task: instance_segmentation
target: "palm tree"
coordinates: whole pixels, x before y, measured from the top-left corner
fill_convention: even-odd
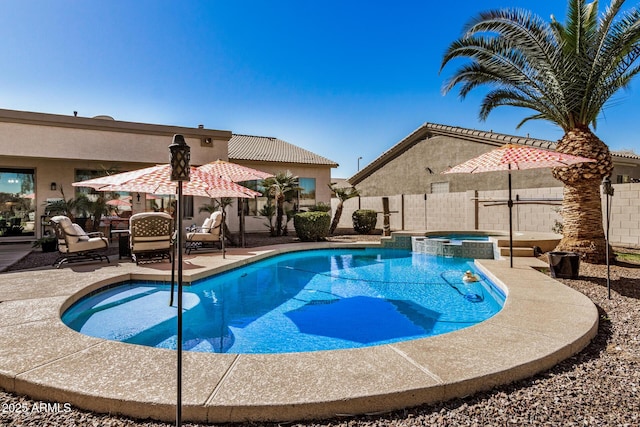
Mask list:
[[[530,120],[546,120],[558,125],[565,133],[555,148],[559,152],[596,159],[595,163],[583,163],[564,168],[553,168],[553,176],[564,183],[564,198],[562,211],[564,234],[557,250],[579,252],[586,262],[603,263],[606,257],[606,243],[604,236],[599,186],[603,177],[611,175],[613,167],[609,149],[591,130],[608,101],[621,89],[626,89],[640,69],[635,63],[640,55],[640,12],[634,9],[626,12],[620,11],[625,0],[613,0],[604,13],[598,18],[598,1],[569,0],[566,23],[562,24],[551,17],[551,22],[547,22],[530,12],[519,9],[494,10],[482,13],[467,24],[463,36],[450,45],[443,58],[441,69],[453,59],[467,58],[471,61],[455,71],[454,75],[446,82],[442,91],[446,93],[459,84],[459,94],[463,98],[473,89],[479,86],[491,87],[482,102],[479,116],[484,121],[494,108],[505,105],[531,109],[536,113],[523,119],[516,128]]]
[[[301,188],[298,183],[298,177],[293,175],[289,170],[285,172],[279,172],[273,177],[264,179],[261,186],[266,189],[269,195],[275,199],[276,205],[276,223],[275,228],[276,236],[282,235],[287,223],[283,224],[283,218],[285,214],[285,209],[284,204],[293,200],[293,198]]]
[[[327,184],[338,199],[338,204],[337,204],[335,213],[330,227],[329,234],[333,234],[337,227],[340,220],[342,214],[344,201],[345,201],[351,198],[359,196],[359,191],[355,187],[351,187],[345,188],[336,187],[336,183]]]

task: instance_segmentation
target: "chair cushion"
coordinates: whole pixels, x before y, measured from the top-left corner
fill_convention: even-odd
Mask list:
[[[54,217],[50,219],[58,224],[62,229],[63,233],[65,234],[69,244],[75,244],[78,240],[77,233],[74,227],[72,221],[68,217],[60,215]]]
[[[108,248],[109,244],[107,239],[103,237],[93,237],[84,241],[80,241],[75,247],[76,250],[81,251],[95,250],[100,249],[104,249]]]
[[[210,218],[206,218],[202,226],[201,231],[204,232],[210,232],[211,228],[213,224],[213,220]]]
[[[88,241],[89,237],[85,231],[81,226],[75,223],[72,224],[72,225],[75,231],[74,232],[78,237],[79,242],[80,241]]]
[[[187,236],[187,242],[208,242],[219,241],[220,239],[219,234],[214,234],[210,232],[206,233],[200,232],[195,232],[193,233],[187,233],[186,238]]]
[[[216,212],[215,212],[209,217],[211,218],[213,222],[211,226],[212,228],[217,227],[219,227],[222,221],[222,213],[218,211]]]

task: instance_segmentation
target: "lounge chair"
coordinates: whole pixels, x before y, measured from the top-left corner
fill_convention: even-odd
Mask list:
[[[192,250],[197,250],[206,246],[210,245],[215,248],[217,244],[222,248],[221,235],[221,231],[222,213],[218,211],[211,214],[209,218],[205,219],[202,226],[187,232],[185,245],[186,253],[190,254]]]
[[[168,213],[160,212],[145,212],[132,215],[129,221],[130,227],[130,244],[132,260],[138,264],[141,262],[148,262],[161,261],[164,259],[172,260],[174,227],[172,218]]]
[[[58,269],[64,263],[72,263],[92,260],[99,261],[105,260],[109,263],[109,258],[103,253],[109,246],[108,239],[104,237],[102,233],[98,232],[94,233],[87,233],[79,225],[72,222],[67,216],[59,215],[51,218],[51,222],[58,242],[58,249],[61,254],[52,265]]]

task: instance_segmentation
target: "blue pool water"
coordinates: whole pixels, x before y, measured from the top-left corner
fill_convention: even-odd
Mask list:
[[[184,286],[183,349],[193,351],[223,353],[282,353],[363,347],[437,335],[474,325],[496,314],[504,304],[504,295],[476,271],[471,259],[438,257],[401,250],[365,248],[302,251],[279,255]],[[62,319],[69,327],[88,335],[130,343],[170,349],[176,349],[176,306],[169,306],[170,284],[132,281],[83,298],[65,312]],[[467,270],[472,270],[480,280],[466,284],[461,278]]]

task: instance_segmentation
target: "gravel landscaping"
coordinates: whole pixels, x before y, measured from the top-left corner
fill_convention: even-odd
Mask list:
[[[607,299],[606,266],[581,263],[579,280],[560,280],[565,284],[588,296],[599,307],[600,323],[598,334],[591,344],[580,353],[549,370],[534,377],[461,399],[384,414],[334,419],[316,422],[290,423],[285,425],[318,426],[513,426],[533,425],[556,426],[640,426],[640,265],[620,263],[611,267],[611,299]],[[64,406],[52,406],[0,391],[0,425],[10,426],[168,426],[173,424],[141,420],[136,420],[91,413]],[[352,240],[363,236],[345,236],[335,239]],[[277,424],[250,423],[256,426]],[[201,425],[185,423],[186,427]]]

